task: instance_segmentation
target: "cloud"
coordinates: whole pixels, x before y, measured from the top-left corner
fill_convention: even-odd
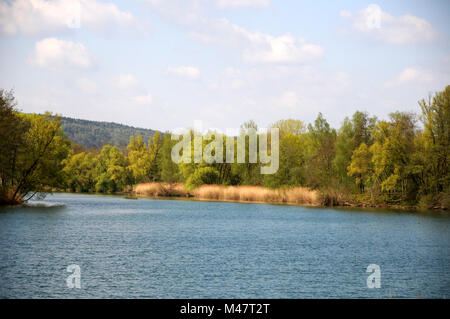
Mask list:
[[[121,74],[115,78],[115,82],[116,86],[117,87],[121,89],[128,89],[137,87],[139,84],[139,82],[133,75],[129,74]]]
[[[417,82],[424,83],[430,83],[433,79],[432,75],[428,72],[411,67],[407,67],[409,68],[404,69],[401,73],[392,79],[385,82],[384,85],[385,88],[391,88],[403,85]]]
[[[345,18],[351,20],[353,29],[357,32],[374,38],[385,43],[397,45],[423,43],[430,42],[436,38],[437,32],[429,22],[424,19],[408,14],[397,17],[395,17],[385,12],[377,5],[369,5],[368,7],[357,12],[353,15],[349,12],[342,10],[340,15]]]
[[[292,91],[287,91],[283,93],[279,100],[278,106],[279,105],[282,107],[295,108],[300,102],[300,100],[296,93]]]
[[[121,27],[138,25],[130,13],[122,11],[115,5],[111,3],[104,3],[93,0],[57,0],[53,1],[35,0],[16,0],[10,3],[4,2],[0,2],[0,33],[11,35],[21,34],[26,35],[33,35],[58,32],[70,29],[85,28],[98,32],[102,32],[109,31],[115,27]]]
[[[93,81],[86,78],[81,78],[76,81],[76,85],[79,90],[84,94],[94,94],[98,92],[98,88],[96,82]]]
[[[142,95],[136,96],[132,99],[137,103],[142,104],[152,104],[153,100],[153,98],[151,94],[146,94],[148,95]]]
[[[212,20],[208,21],[207,25],[191,33],[191,36],[206,43],[217,43],[234,47],[241,50],[243,60],[250,63],[307,63],[322,58],[325,53],[324,48],[320,45],[309,43],[304,39],[299,37],[295,37],[290,34],[286,34],[279,36],[275,36],[255,31],[253,32],[234,24],[223,18],[224,19]]]
[[[230,9],[246,7],[265,7],[269,6],[270,2],[270,0],[216,0],[216,3],[215,1],[217,7],[223,9]]]
[[[30,60],[31,64],[43,68],[51,69],[56,71],[69,68],[74,69],[90,69],[94,64],[93,58],[85,46],[81,43],[62,40],[55,38],[46,38],[36,43],[33,55]]]
[[[188,30],[190,36],[195,39],[205,43],[227,46],[239,51],[243,60],[249,63],[305,63],[320,59],[325,55],[325,50],[323,46],[308,42],[303,38],[294,36],[288,33],[277,36],[257,31],[251,31],[245,28],[235,24],[224,18],[219,19],[208,17],[206,1],[152,0],[145,0],[145,2],[162,15],[169,18],[179,24],[183,26],[183,29]],[[256,4],[258,3],[263,4],[265,1],[246,0],[248,1],[229,0],[231,1],[218,1],[231,6]]]
[[[200,71],[198,68],[190,66],[182,66],[178,67],[168,67],[166,71],[166,74],[171,75],[175,75],[177,76],[184,77],[192,79],[198,79],[200,75]]]

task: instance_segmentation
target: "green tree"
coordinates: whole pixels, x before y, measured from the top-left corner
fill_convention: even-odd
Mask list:
[[[395,198],[405,200],[417,194],[418,181],[415,175],[415,171],[412,159],[415,151],[416,122],[414,114],[400,112],[390,113],[390,122],[380,121],[374,131],[375,143],[371,146],[372,160],[374,167],[374,186],[379,186],[381,191],[390,199]]]
[[[279,135],[280,139],[284,137],[286,134],[290,134],[294,136],[300,136],[305,133],[306,129],[305,125],[302,121],[298,120],[290,119],[286,119],[288,120],[280,120],[276,122],[271,126],[279,129]]]
[[[372,131],[376,125],[377,117],[369,117],[367,112],[356,111],[353,115],[351,119],[347,118],[346,117],[338,133],[336,141],[336,152],[334,160],[335,173],[340,183],[346,186],[350,186],[354,184],[354,182],[350,175],[347,174],[347,169],[351,162],[353,152],[363,143],[370,147],[373,142]]]
[[[0,171],[1,176],[0,203],[18,203],[28,200],[38,193],[48,191],[53,187],[62,185],[63,181],[61,172],[63,159],[67,156],[71,143],[65,138],[59,123],[59,118],[48,113],[44,115],[28,114],[20,114],[15,112],[13,94],[2,91],[0,104],[1,110],[0,129],[2,144],[2,155],[0,159],[1,166]],[[16,125],[17,132],[13,132],[11,124]]]
[[[307,153],[306,162],[307,181],[309,185],[315,188],[318,188],[330,185],[333,175],[333,162],[335,151],[336,131],[332,129],[321,113],[319,113],[318,116],[313,125],[309,124],[306,146]]]
[[[279,158],[279,170],[274,174],[264,176],[264,184],[269,187],[276,188],[284,186],[300,186],[305,184],[306,182],[304,167],[305,161],[305,157],[303,152],[304,148],[304,140],[298,135],[294,135],[290,133],[284,134],[280,141]]]
[[[193,174],[189,176],[188,180],[186,182],[186,189],[190,191],[201,185],[206,184],[217,184],[219,180],[219,174],[216,169],[215,169],[211,167],[199,167]]]
[[[180,181],[180,173],[179,166],[175,163],[173,161],[171,156],[171,152],[173,147],[176,143],[176,141],[172,141],[169,133],[166,133],[162,138],[160,154],[160,158],[161,179],[167,182],[172,183]]]
[[[128,164],[125,155],[119,151],[117,147],[108,145],[107,145],[102,148],[100,154],[96,158],[97,165],[96,170],[97,181],[95,186],[97,192],[115,192],[124,188],[125,186],[130,184],[131,178],[131,174],[127,168]]]
[[[361,143],[359,147],[353,152],[352,157],[351,163],[348,167],[348,175],[355,177],[357,184],[361,193],[363,193],[365,189],[365,186],[369,180],[372,172],[371,165],[371,154],[369,148],[365,143]]]
[[[146,145],[143,140],[143,136],[136,136],[138,137],[130,136],[130,142],[128,146],[128,153],[129,169],[132,173],[135,183],[145,182],[150,180],[150,172],[152,165],[152,160],[151,155]]]
[[[72,191],[81,192],[94,192],[96,183],[96,169],[97,165],[95,156],[91,153],[82,152],[77,154],[73,154],[63,161],[64,166],[63,171],[65,174],[66,184],[68,188]]]
[[[450,86],[447,86],[444,91],[436,93],[433,98],[429,97],[428,101],[422,100],[419,103],[422,113],[420,118],[424,125],[424,130],[422,144],[423,148],[422,159],[422,166],[424,171],[423,180],[423,192],[435,194],[449,189],[450,181],[449,165],[450,159]]]
[[[162,144],[162,140],[161,136],[159,132],[156,132],[150,140],[149,138],[149,144],[148,148],[150,164],[149,162],[149,179],[153,181],[157,181],[160,180],[161,176],[161,155],[160,153]]]

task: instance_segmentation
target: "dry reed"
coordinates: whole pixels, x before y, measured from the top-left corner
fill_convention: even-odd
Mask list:
[[[147,183],[143,183],[139,184],[134,187],[134,192],[136,195],[153,196],[171,196],[184,197],[188,195],[185,189],[183,184],[177,183],[166,183],[151,182]]]
[[[195,198],[203,200],[233,201],[252,202],[282,203],[291,204],[314,205],[320,205],[320,197],[317,191],[302,187],[297,187],[281,189],[271,189],[259,186],[235,186],[213,185],[203,185],[195,189],[191,193],[187,193],[183,184],[156,183],[148,183],[138,184],[134,189],[135,194],[147,196],[187,196],[191,195]]]

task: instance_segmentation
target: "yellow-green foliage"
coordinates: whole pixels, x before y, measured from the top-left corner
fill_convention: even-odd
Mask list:
[[[279,169],[274,175],[262,175],[259,170],[264,164],[259,161],[250,163],[249,140],[246,136],[245,163],[236,163],[236,139],[233,146],[235,150],[234,163],[226,163],[226,142],[222,152],[208,147],[209,142],[218,134],[213,131],[202,143],[203,150],[214,156],[223,156],[223,162],[194,162],[194,150],[192,145],[190,163],[175,164],[171,158],[171,151],[177,141],[173,141],[169,132],[161,135],[157,132],[146,142],[142,136],[132,136],[127,149],[106,145],[100,149],[88,150],[74,144],[68,155],[69,143],[63,134],[57,117],[50,115],[26,115],[16,113],[12,93],[1,91],[0,110],[0,201],[21,201],[26,194],[52,187],[61,187],[72,191],[89,192],[113,192],[124,191],[139,183],[146,183],[147,193],[156,194],[172,194],[172,186],[183,182],[186,189],[201,198],[296,202],[300,194],[310,194],[297,188],[318,190],[321,195],[313,200],[306,196],[301,202],[320,202],[331,205],[340,204],[346,201],[369,201],[373,203],[405,203],[436,207],[448,207],[450,177],[448,164],[450,160],[450,85],[445,90],[419,102],[421,115],[399,112],[391,113],[387,119],[379,120],[364,112],[355,112],[352,117],[345,119],[339,130],[333,129],[320,112],[314,123],[307,125],[299,120],[292,119],[276,121],[272,126],[280,129],[279,154]],[[241,126],[242,135],[257,127],[256,122],[248,121]],[[418,124],[419,119],[424,126]]]

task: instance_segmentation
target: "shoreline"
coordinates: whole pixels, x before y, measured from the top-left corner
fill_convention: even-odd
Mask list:
[[[356,210],[358,209],[375,211],[376,210],[383,211],[381,210],[403,211],[407,212],[438,213],[450,213],[448,210],[444,209],[422,210],[416,206],[403,206],[397,205],[389,206],[371,205],[373,206],[365,205],[336,205],[332,206],[292,203],[280,202],[258,201],[227,200],[217,199],[211,199],[197,198],[193,196],[188,197],[174,196],[156,196],[136,195],[132,195],[139,199],[169,200],[189,201],[212,202],[237,203],[240,204],[263,204],[267,205],[288,206],[292,206],[323,209],[329,208],[332,209],[352,209]]]
[[[184,196],[176,196],[172,195],[168,196],[139,194],[133,191],[129,192],[101,193],[93,192],[71,192],[60,190],[49,192],[45,195],[51,195],[56,193],[65,194],[91,195],[102,196],[119,196],[125,199],[130,200],[144,199],[167,200],[193,201],[208,202],[240,203],[241,204],[262,204],[282,206],[294,206],[323,209],[325,208],[348,209],[359,209],[375,211],[376,210],[386,210],[412,212],[431,213],[450,213],[448,209],[444,208],[422,209],[418,206],[405,205],[371,204],[364,203],[358,204],[347,203],[344,205],[325,205],[319,204],[299,203],[276,201],[261,201],[238,200],[226,199],[200,198],[192,195]],[[26,203],[14,204],[0,205],[0,207],[16,207],[26,205]]]

